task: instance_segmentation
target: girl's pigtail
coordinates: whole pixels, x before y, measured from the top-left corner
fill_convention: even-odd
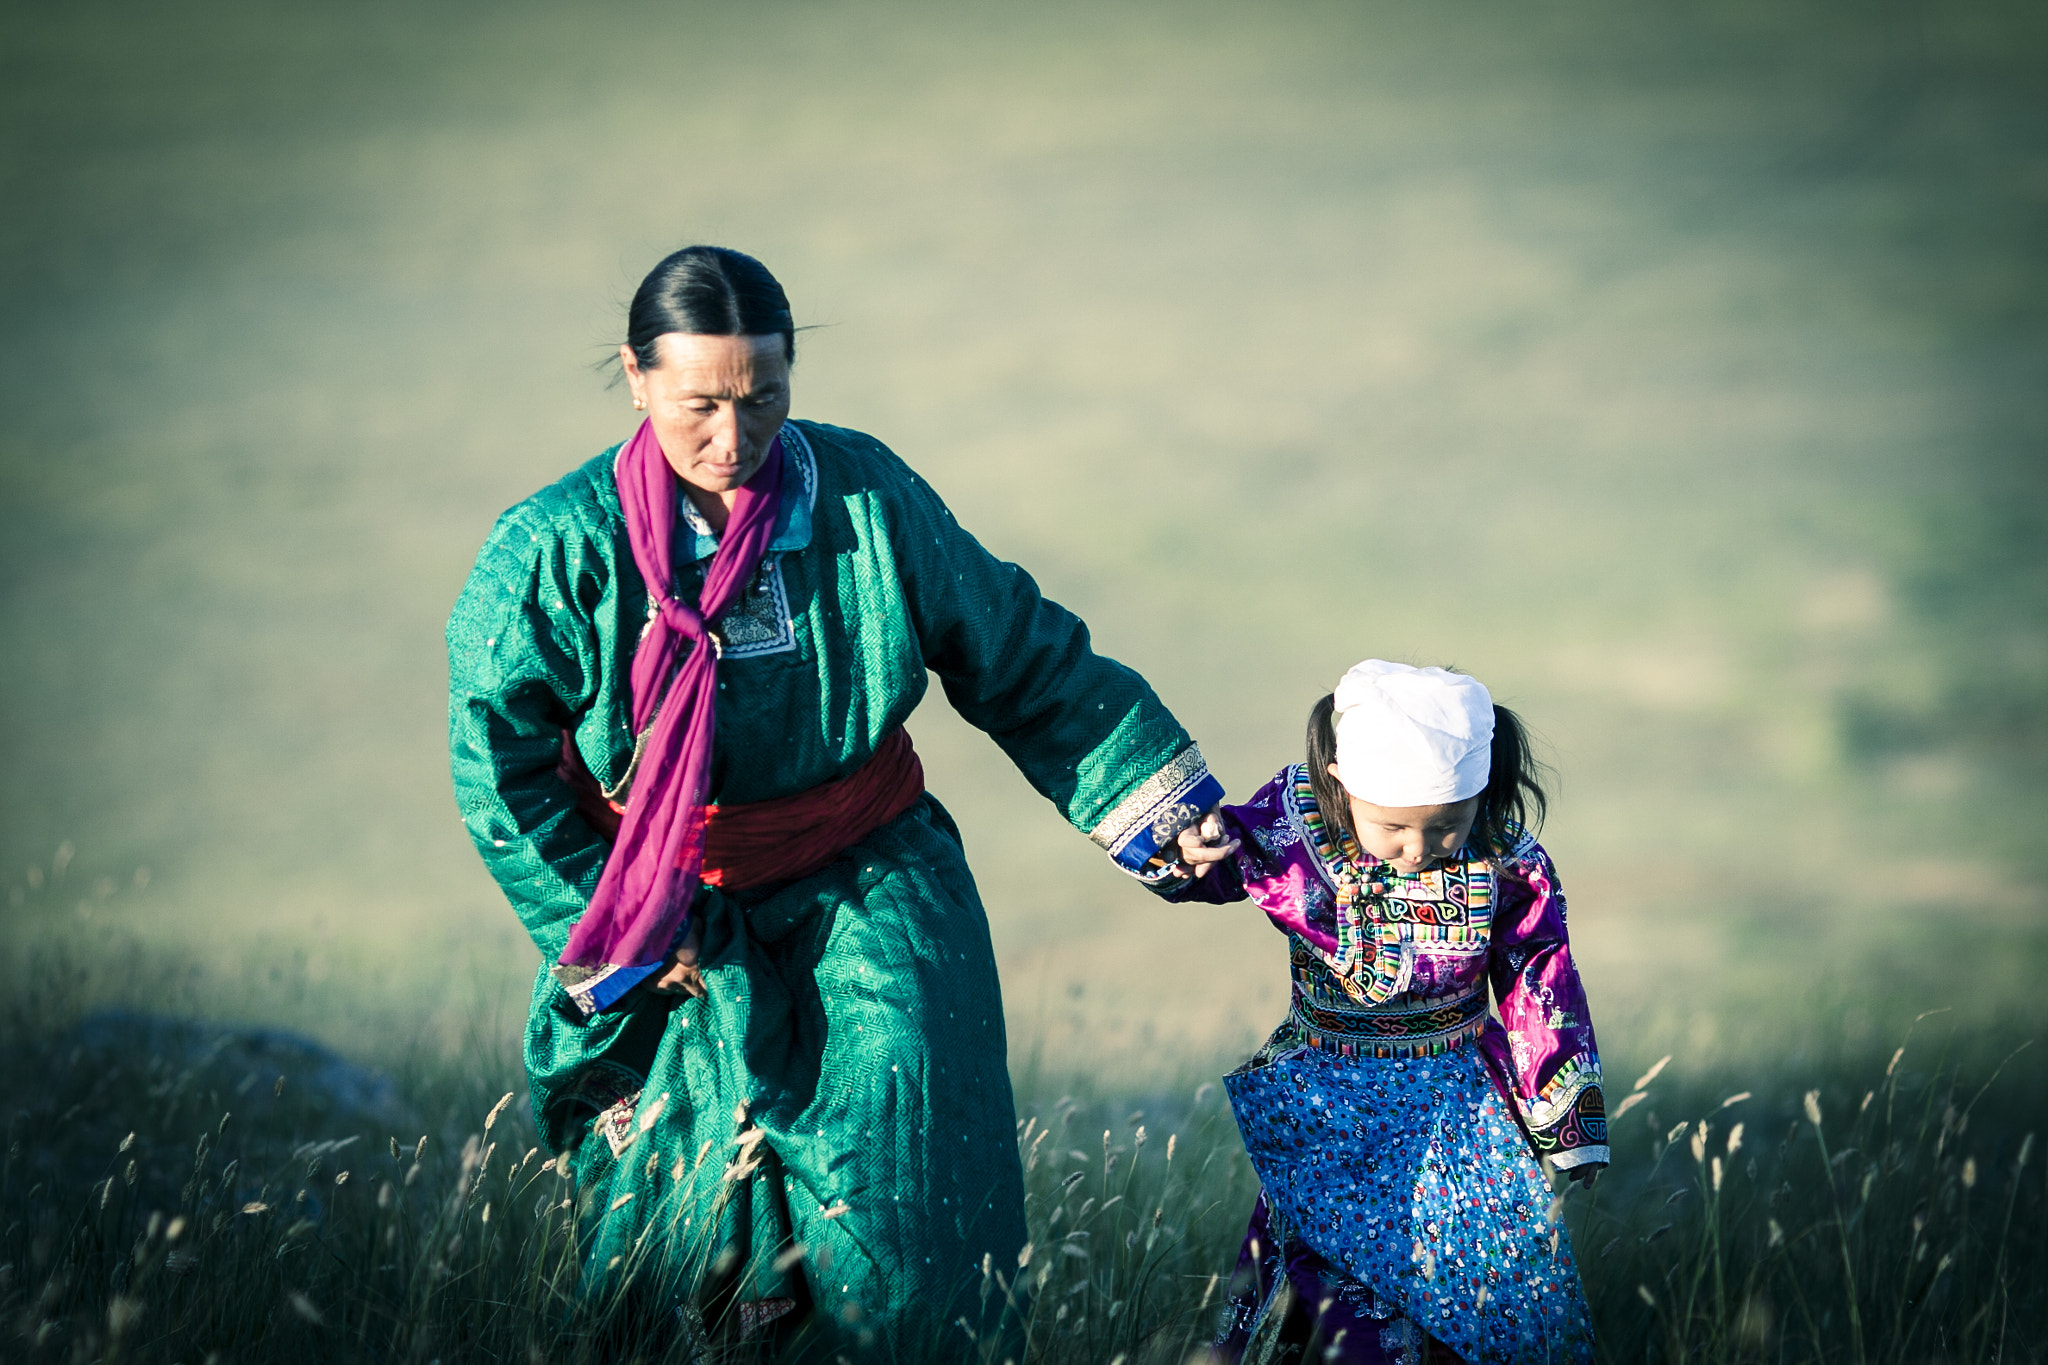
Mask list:
[[[1523,832],[1534,834],[1547,815],[1547,795],[1542,784],[1545,766],[1536,758],[1524,723],[1508,707],[1494,706],[1494,735],[1491,747],[1491,769],[1470,841],[1472,848],[1486,856],[1498,858],[1510,852]]]
[[[1307,724],[1307,769],[1313,795],[1326,821],[1356,838],[1351,826],[1350,805],[1343,789],[1329,770],[1336,758],[1336,743],[1334,717],[1334,694],[1327,694],[1313,705]]]

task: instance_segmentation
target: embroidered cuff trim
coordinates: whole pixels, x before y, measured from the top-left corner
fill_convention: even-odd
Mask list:
[[[1206,767],[1198,746],[1191,745],[1131,792],[1091,832],[1089,837],[1106,850],[1119,866],[1130,872],[1141,873],[1161,848],[1223,798],[1223,789]]]
[[[1135,868],[1129,868],[1117,863],[1118,869],[1153,891],[1168,893],[1178,890],[1192,880],[1181,871],[1177,863],[1162,862],[1158,866]]]
[[[596,969],[563,965],[552,967],[550,972],[585,1018],[591,1017],[616,1004],[641,981],[662,969],[665,964],[659,961],[651,964],[632,966],[608,964]]]
[[[1533,1142],[1539,1153],[1554,1159],[1568,1152],[1598,1148],[1604,1153],[1609,1137],[1597,1057],[1585,1053],[1567,1061],[1536,1101],[1519,1101]]]
[[[1582,1096],[1589,1087],[1598,1088],[1601,1082],[1601,1073],[1597,1056],[1584,1054],[1568,1058],[1534,1099],[1519,1099],[1527,1125],[1533,1130],[1547,1130],[1555,1127],[1576,1109]],[[1604,1121],[1604,1105],[1600,1111]]]
[[[1558,1151],[1550,1156],[1552,1166],[1561,1170],[1568,1170],[1578,1166],[1593,1163],[1610,1164],[1610,1148],[1605,1145],[1587,1145]]]

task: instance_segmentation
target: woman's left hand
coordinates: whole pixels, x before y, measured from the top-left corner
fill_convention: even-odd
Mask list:
[[[708,990],[698,963],[702,940],[702,923],[693,918],[684,942],[673,951],[663,972],[648,983],[648,989],[655,993],[707,999]]]

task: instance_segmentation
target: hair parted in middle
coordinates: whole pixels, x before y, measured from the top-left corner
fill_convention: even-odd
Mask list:
[[[786,360],[794,358],[794,326],[787,296],[779,282],[759,260],[730,248],[695,245],[674,252],[651,269],[638,287],[629,309],[626,341],[642,369],[656,368],[660,362],[656,346],[660,336],[671,333],[729,336],[781,336]]]

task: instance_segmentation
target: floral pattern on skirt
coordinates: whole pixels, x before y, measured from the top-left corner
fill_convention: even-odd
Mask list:
[[[1372,1059],[1306,1048],[1251,1063],[1225,1080],[1245,1144],[1272,1209],[1315,1253],[1469,1362],[1589,1361],[1593,1347],[1589,1315],[1565,1229],[1550,1219],[1551,1192],[1474,1047],[1430,1058]]]

